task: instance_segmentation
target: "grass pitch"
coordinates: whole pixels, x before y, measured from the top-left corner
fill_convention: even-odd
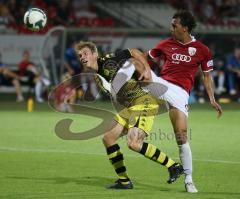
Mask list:
[[[72,129],[77,131],[83,128],[89,128],[97,124],[100,120],[80,115],[65,114],[54,112],[45,104],[41,105],[37,104],[34,113],[26,113],[26,105],[7,102],[0,102],[0,197],[1,198],[17,199],[22,198],[94,198],[163,198],[171,199],[184,198],[213,199],[240,198],[240,135],[239,130],[240,106],[236,104],[224,106],[224,113],[221,119],[216,119],[216,114],[209,105],[196,105],[192,107],[189,119],[189,128],[193,156],[194,178],[199,193],[192,195],[184,192],[183,177],[170,186],[166,182],[168,174],[165,168],[127,149],[125,138],[121,139],[119,143],[125,156],[125,162],[129,174],[135,186],[134,190],[108,190],[104,188],[116,179],[113,169],[108,160],[100,136],[89,140],[81,141],[70,141],[62,140],[55,135],[54,128],[57,121],[66,117],[75,119]],[[148,138],[148,141],[153,143],[170,156],[178,160],[178,150],[175,142],[172,138],[172,131],[170,122],[166,113],[156,119],[153,130],[153,136]]]

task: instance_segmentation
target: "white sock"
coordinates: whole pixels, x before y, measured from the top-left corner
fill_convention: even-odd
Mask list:
[[[189,183],[192,182],[192,155],[190,146],[188,142],[182,145],[179,145],[179,153],[180,159],[182,163],[184,169],[185,177],[185,183]]]
[[[42,89],[42,84],[41,80],[38,80],[36,83],[35,87],[35,91],[36,99],[41,99]]]
[[[220,88],[222,90],[224,86],[225,78],[224,74],[220,74],[218,78],[218,88]]]

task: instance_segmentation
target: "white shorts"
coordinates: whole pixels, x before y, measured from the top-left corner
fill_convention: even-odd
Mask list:
[[[163,78],[156,76],[154,72],[152,70],[151,73],[153,82],[159,83],[167,87],[168,88],[166,92],[161,96],[158,98],[168,102],[170,105],[180,110],[181,111],[188,117],[188,104],[189,94],[182,88],[163,79]]]
[[[154,96],[167,102],[166,104],[168,109],[169,109],[169,105],[173,106],[181,111],[188,117],[188,104],[189,94],[182,88],[163,79],[163,78],[156,76],[156,75],[152,70],[151,72],[153,83],[157,83],[162,84],[158,86],[161,87],[159,93],[158,91],[151,94]],[[116,85],[121,85],[120,87],[127,81],[131,78],[135,70],[135,69],[134,65],[130,62],[126,61],[122,68],[119,70],[117,74],[125,74],[126,78],[123,83],[120,84],[119,81],[116,81]],[[142,87],[145,91],[151,93],[147,87]],[[117,80],[117,75],[116,75],[112,83],[112,87],[113,86],[115,78]],[[163,87],[163,86],[167,88],[163,88]]]

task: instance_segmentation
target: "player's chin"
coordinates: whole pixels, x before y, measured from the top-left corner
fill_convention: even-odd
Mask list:
[[[90,65],[86,63],[87,64],[83,64],[83,66],[86,70],[90,70],[94,68]]]
[[[89,64],[89,65],[86,66],[86,68],[94,70],[94,67],[93,66]]]

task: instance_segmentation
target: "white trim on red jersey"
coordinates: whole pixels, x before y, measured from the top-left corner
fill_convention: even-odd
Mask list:
[[[205,71],[202,72],[209,72],[213,70],[213,68]]]
[[[151,49],[150,51],[149,49],[148,54],[153,60],[154,58],[151,54]]]
[[[190,35],[192,40],[191,41],[187,43],[183,43],[177,40],[176,41],[181,44],[183,45],[187,45],[191,43],[196,41],[195,37],[191,35]]]

